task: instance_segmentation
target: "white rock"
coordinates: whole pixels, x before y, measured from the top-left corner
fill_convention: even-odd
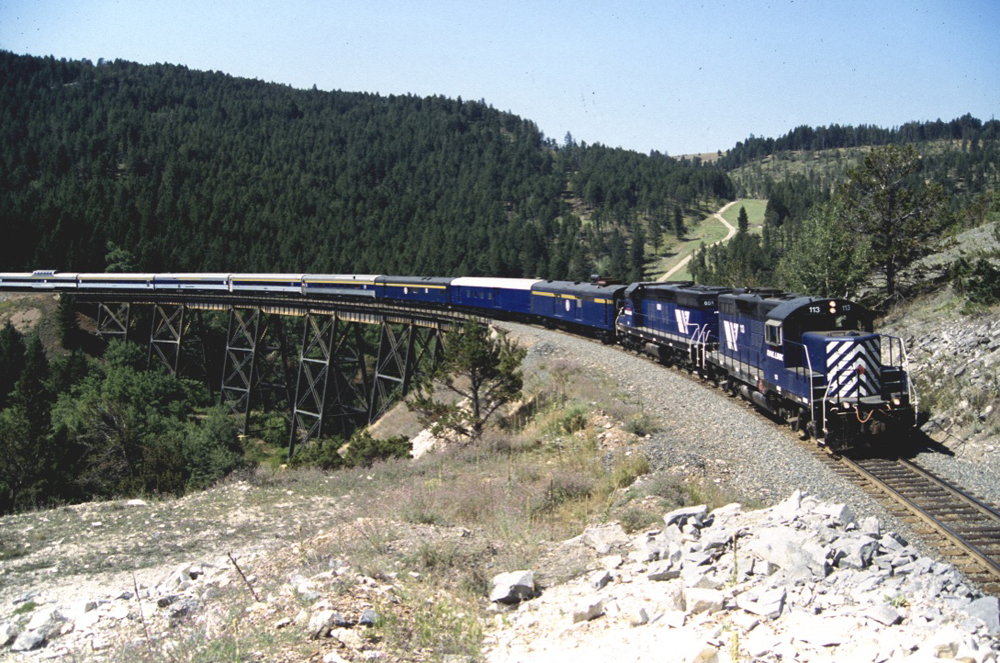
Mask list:
[[[603,600],[596,598],[592,598],[581,601],[574,607],[572,615],[573,622],[577,623],[594,619],[604,614],[604,605]]]
[[[713,613],[721,610],[724,604],[725,594],[718,590],[691,587],[684,590],[686,609],[689,614],[695,614],[703,612]]]
[[[785,627],[794,639],[819,647],[825,647],[835,645],[848,641],[853,633],[859,629],[857,619],[845,617],[829,617],[798,612],[792,614],[785,622]]]
[[[31,631],[37,633],[44,640],[60,634],[68,621],[67,617],[57,608],[46,608],[36,611],[25,627],[25,631]]]
[[[513,603],[532,598],[535,594],[534,574],[529,570],[523,570],[499,574],[493,578],[490,602]]]
[[[595,526],[587,528],[581,536],[581,541],[595,550],[598,554],[603,555],[609,552],[613,547],[626,545],[630,539],[619,523],[611,523],[605,525]]]

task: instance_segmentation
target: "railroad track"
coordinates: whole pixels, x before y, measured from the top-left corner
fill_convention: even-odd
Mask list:
[[[888,458],[852,458],[827,456],[831,461],[835,462],[840,474],[852,474],[864,484],[891,500],[897,515],[910,523],[926,543],[936,548],[972,581],[991,594],[1000,596],[1000,511],[908,460]]]

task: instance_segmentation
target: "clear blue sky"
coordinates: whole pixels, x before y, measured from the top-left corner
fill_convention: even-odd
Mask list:
[[[873,124],[890,127],[912,120],[952,119],[968,112],[985,121],[1000,113],[1000,2],[994,0],[796,0],[740,1],[440,0],[431,2],[375,0],[0,0],[0,49],[70,59],[123,59],[143,63],[167,62],[305,88],[484,99],[490,105],[535,121],[546,135],[561,141],[568,130],[579,141],[675,155],[726,149],[750,135],[778,136],[801,124]]]

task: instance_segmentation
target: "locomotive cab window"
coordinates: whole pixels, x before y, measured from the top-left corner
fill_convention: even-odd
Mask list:
[[[765,341],[768,345],[778,347],[782,345],[783,341],[782,326],[780,322],[774,321],[767,321],[765,325]]]

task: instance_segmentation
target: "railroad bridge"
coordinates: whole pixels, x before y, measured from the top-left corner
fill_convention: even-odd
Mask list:
[[[204,314],[225,315],[227,329],[219,390],[220,401],[236,417],[241,433],[251,433],[251,411],[255,408],[281,411],[290,421],[289,455],[297,445],[328,434],[347,433],[356,426],[374,422],[407,393],[415,380],[429,373],[444,350],[444,333],[471,321],[483,323],[487,319],[448,309],[411,307],[383,302],[328,298],[317,299],[223,292],[213,294],[153,291],[141,292],[111,291],[77,291],[73,296],[75,309],[94,317],[96,336],[105,339],[119,338],[148,344],[149,365],[162,363],[173,376],[187,376],[200,362],[203,379],[207,362],[184,361],[205,353],[196,330],[205,326]],[[378,342],[365,342],[363,336],[372,339],[375,331],[377,325]]]

